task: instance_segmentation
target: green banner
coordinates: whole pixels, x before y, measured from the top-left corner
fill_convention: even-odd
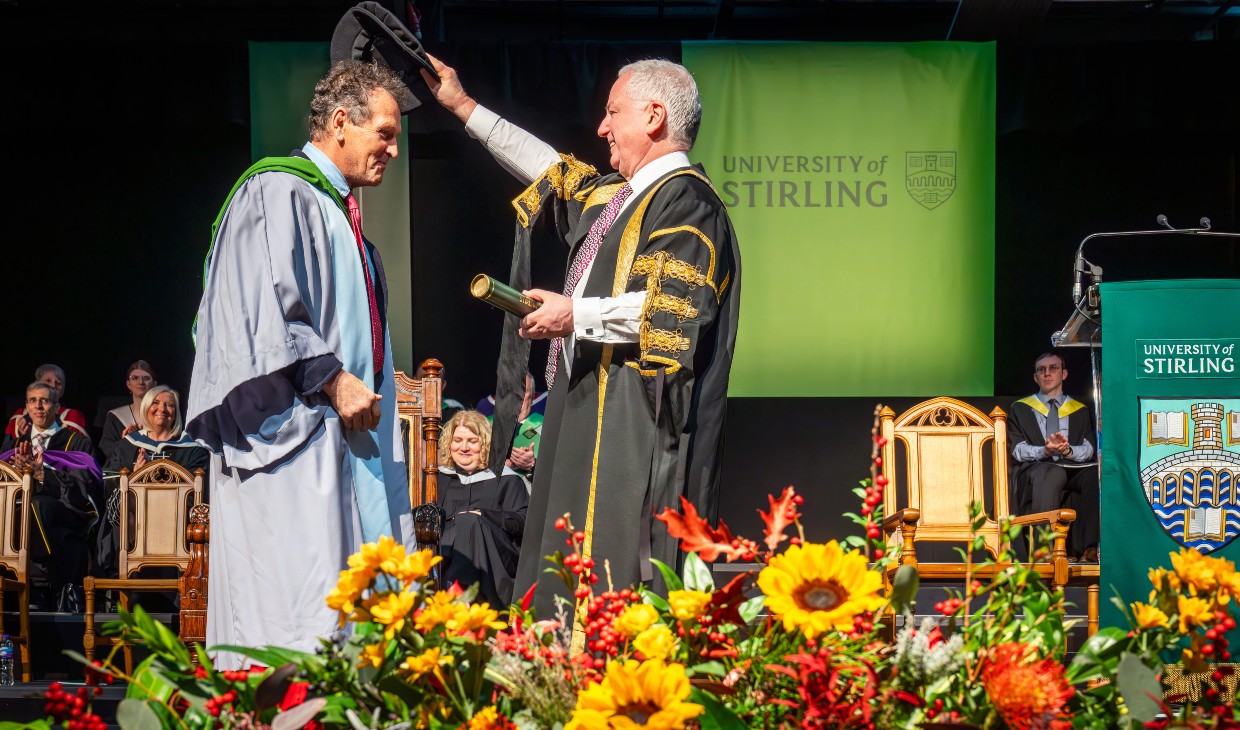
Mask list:
[[[991,395],[993,388],[995,45],[949,42],[892,44],[727,43],[695,42],[683,44],[683,62],[695,75],[702,95],[703,123],[692,158],[704,164],[731,214],[741,242],[744,298],[730,393],[734,396],[886,396],[931,394]]]
[[[1192,280],[1102,284],[1101,294],[1105,320],[1103,339],[1101,473],[1102,511],[1102,590],[1104,599],[1117,590],[1126,603],[1146,600],[1150,589],[1148,568],[1169,565],[1168,554],[1186,547],[1240,561],[1240,547],[1233,539],[1240,534],[1240,375],[1237,371],[1235,325],[1240,307],[1240,280]],[[1103,600],[1102,625],[1123,625],[1117,608]]]

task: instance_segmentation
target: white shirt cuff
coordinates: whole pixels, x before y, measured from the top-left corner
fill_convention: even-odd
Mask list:
[[[639,338],[640,317],[647,293],[643,291],[626,293],[618,297],[593,298],[595,297],[577,298],[573,299],[574,317],[574,334],[577,339],[605,343],[620,343],[637,342]]]

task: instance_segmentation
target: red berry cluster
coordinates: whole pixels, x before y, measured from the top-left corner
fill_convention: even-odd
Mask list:
[[[865,524],[866,536],[870,541],[879,541],[882,537],[882,530],[875,518],[883,501],[885,488],[889,481],[886,476],[880,473],[883,462],[879,450],[888,443],[887,438],[875,435],[874,440],[876,447],[872,455],[873,466],[871,471],[874,476],[871,483],[865,486],[865,496],[861,511],[866,520]],[[873,555],[875,559],[882,559],[885,553],[882,548],[875,548]]]
[[[943,712],[944,702],[941,698],[936,698],[931,705],[925,712],[925,716],[928,720],[932,720],[942,714],[944,722],[956,722],[960,720],[960,716],[958,712],[954,710],[944,714]]]
[[[205,703],[205,710],[213,717],[219,717],[222,711],[225,706],[234,703],[238,695],[235,690],[229,690],[221,695],[207,699]]]
[[[603,670],[608,657],[616,657],[627,638],[614,629],[615,621],[628,606],[639,602],[640,595],[626,587],[620,591],[605,591],[600,596],[592,598],[586,606],[585,632],[586,636],[586,650],[594,655],[589,665],[595,670]]]
[[[953,615],[960,609],[963,604],[963,600],[958,597],[953,597],[942,601],[934,603],[934,609],[945,616],[949,616]]]
[[[577,577],[578,585],[574,591],[574,596],[580,601],[589,598],[592,592],[591,586],[598,582],[598,575],[593,570],[595,563],[592,557],[580,555],[580,550],[585,540],[585,533],[581,531],[574,531],[566,516],[555,519],[554,528],[561,531],[571,531],[571,535],[566,539],[565,544],[573,551],[564,557],[563,562],[565,568],[571,571],[573,575]]]
[[[716,617],[709,613],[699,616],[696,620],[687,622],[677,620],[676,634],[690,643],[691,650],[696,649],[699,656],[707,658],[737,657],[738,653],[735,647],[735,641],[733,637],[721,630],[716,630],[710,626],[716,621]],[[699,647],[697,645],[701,640],[703,645]]]
[[[854,617],[853,628],[848,635],[849,640],[859,640],[864,636],[869,634],[874,630],[873,615],[873,611],[867,611]]]
[[[1228,649],[1228,641],[1225,636],[1227,632],[1236,628],[1236,621],[1225,611],[1219,610],[1214,612],[1215,625],[1209,628],[1205,633],[1206,642],[1202,647],[1201,651],[1204,657],[1221,661],[1227,661],[1232,657]]]
[[[75,695],[65,692],[60,682],[52,682],[45,694],[45,712],[55,721],[64,724],[66,730],[106,730],[107,725],[100,716],[91,712],[88,698],[92,691],[86,687],[79,687]],[[101,691],[101,687],[95,686],[92,692],[97,696]]]

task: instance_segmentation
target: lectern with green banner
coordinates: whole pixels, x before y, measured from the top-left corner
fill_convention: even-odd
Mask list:
[[[1140,281],[1102,284],[1100,290],[1104,316],[1101,401],[1102,589],[1105,598],[1117,590],[1126,603],[1146,599],[1150,588],[1148,568],[1169,565],[1168,554],[1185,546],[1240,562],[1240,449],[1240,279]],[[1101,625],[1124,625],[1116,607],[1104,600]]]

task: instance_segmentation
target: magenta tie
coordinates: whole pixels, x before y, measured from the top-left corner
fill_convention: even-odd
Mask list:
[[[626,182],[605,206],[599,217],[593,224],[571,262],[566,278],[563,295],[571,298],[579,282],[598,252],[602,238],[606,235],[617,217],[622,205],[632,192],[632,187]],[[546,370],[546,383],[548,390],[552,387],[563,346],[563,337],[555,337],[551,343]]]
[[[350,194],[345,198],[353,231],[358,246],[365,278],[368,300],[371,327],[372,347],[372,360],[374,364],[374,373],[381,373],[384,362],[384,344],[383,333],[379,315],[374,284],[371,274],[362,233],[360,208],[354,195]]]

